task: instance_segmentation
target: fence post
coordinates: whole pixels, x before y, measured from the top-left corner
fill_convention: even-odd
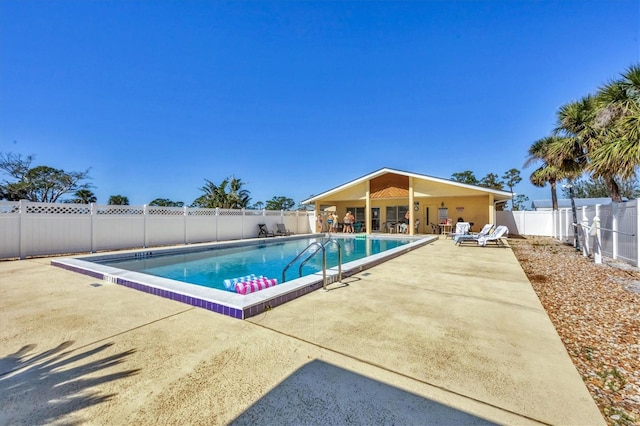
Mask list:
[[[245,239],[245,226],[246,216],[245,209],[243,206],[242,211],[241,232],[241,239]]]
[[[590,235],[590,229],[588,225],[588,219],[583,215],[581,226],[580,230],[583,238],[582,244],[583,254],[584,257],[588,257],[590,249],[589,245]],[[584,214],[584,209],[583,212]]]
[[[635,243],[636,255],[636,267],[640,267],[640,213],[640,209],[638,205],[638,199],[632,200],[627,202],[629,203],[633,202],[635,207],[636,227]]]
[[[148,211],[147,204],[144,204],[143,207],[143,248],[147,248],[148,246],[148,238],[147,219]]]
[[[560,210],[556,211],[558,212],[559,221],[558,238],[559,241],[563,241],[564,237],[564,231],[563,233],[564,227],[564,220],[565,222],[564,214],[564,210]]]
[[[600,220],[598,215],[596,215],[593,220],[592,231],[595,231],[594,254],[594,261],[597,265],[602,263],[601,244],[601,239]]]
[[[216,207],[215,210],[215,216],[216,236],[216,242],[219,241],[219,230],[218,232],[219,226],[219,207]]]
[[[618,256],[618,203],[612,201],[611,205],[612,219],[612,258],[617,260]]]
[[[91,249],[91,253],[95,253],[96,251],[96,237],[95,222],[96,208],[95,203],[90,203],[90,221],[91,243],[90,245]]]
[[[187,206],[183,206],[184,226],[184,244],[187,245],[188,243],[188,232],[187,228],[188,222],[188,208]]]
[[[558,209],[560,210],[557,210],[558,218],[558,226],[559,224],[558,231],[558,240],[561,241],[563,240],[563,235],[564,235],[563,231],[564,227],[564,215],[563,210]]]
[[[25,223],[26,219],[26,206],[27,200],[20,200],[19,203],[19,255],[20,259],[25,259],[27,254],[26,239],[26,227]]]

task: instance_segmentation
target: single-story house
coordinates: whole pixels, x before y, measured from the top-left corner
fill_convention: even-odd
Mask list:
[[[348,211],[352,212],[359,229],[363,232],[397,232],[397,225],[405,220],[405,216],[408,211],[410,223],[418,226],[409,226],[409,234],[439,232],[439,225],[461,221],[473,223],[472,230],[479,230],[484,224],[495,223],[495,206],[512,198],[510,192],[472,185],[416,173],[387,168],[383,168],[307,199],[301,204],[314,205],[316,216],[324,220],[318,221],[318,230],[326,231],[326,225],[329,214],[335,212],[341,222]]]

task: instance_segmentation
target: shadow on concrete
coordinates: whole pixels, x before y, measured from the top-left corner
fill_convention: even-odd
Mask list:
[[[104,394],[91,388],[100,384],[123,378],[136,374],[139,370],[127,370],[99,376],[97,374],[122,363],[128,355],[134,354],[136,350],[130,350],[89,361],[114,344],[110,343],[77,353],[78,349],[67,350],[74,342],[68,341],[40,353],[33,353],[37,345],[26,345],[14,353],[0,359],[0,424],[43,424],[61,420],[65,416],[83,408],[105,402],[112,398],[116,394]],[[68,425],[83,423],[64,419],[63,424]]]
[[[415,425],[442,424],[469,425],[492,425],[495,424],[473,415],[355,373],[319,360],[314,360],[296,371],[232,421],[231,425],[277,424],[282,425],[362,425],[385,424]]]

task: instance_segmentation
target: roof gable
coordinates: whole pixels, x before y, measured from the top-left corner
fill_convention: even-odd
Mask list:
[[[496,200],[506,200],[511,198],[511,193],[509,192],[478,186],[466,184],[451,180],[388,168],[383,168],[312,197],[304,201],[300,204],[310,204],[317,200],[326,198],[364,183],[371,179],[370,190],[370,194],[371,198],[381,198],[408,197],[409,181],[409,177],[423,181],[427,181],[453,187],[458,189],[458,191],[452,191],[454,195],[458,195],[460,189],[477,191],[479,195],[488,193],[493,194]]]
[[[409,180],[408,176],[404,176],[392,173],[388,173],[373,178],[370,182],[370,196],[372,199],[402,197],[409,197]]]

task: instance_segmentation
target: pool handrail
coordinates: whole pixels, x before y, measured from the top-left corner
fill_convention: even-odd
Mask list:
[[[342,282],[342,276],[341,263],[342,265],[341,252],[342,252],[340,243],[336,239],[332,238],[321,244],[319,242],[315,241],[310,244],[300,253],[283,269],[282,278],[283,284],[286,280],[286,272],[290,266],[291,266],[307,252],[311,247],[318,246],[322,251],[322,261],[323,283],[323,289],[326,290],[327,283],[326,270],[326,246],[333,242],[338,248],[338,282]],[[313,256],[317,254],[319,250],[312,253],[300,263],[299,270],[299,276],[302,277],[302,268]]]
[[[331,243],[333,243],[332,242],[336,244],[338,248],[338,282],[342,282],[342,272],[341,268],[342,262],[342,249],[340,244],[336,239],[332,238],[331,238],[322,245],[325,246],[325,247]],[[324,290],[326,290],[326,280],[325,278],[323,285]],[[326,259],[323,263],[323,267],[326,271]]]
[[[338,248],[338,282],[342,282],[342,275],[341,266],[342,262],[341,255],[341,245],[335,238],[331,238],[323,243],[322,242],[323,252],[323,278],[327,278],[326,277],[326,252],[325,248],[332,242],[336,244]],[[299,277],[303,276],[302,275],[302,271],[303,267],[317,252],[311,254],[300,263],[299,270]],[[326,290],[327,283],[325,279],[323,281],[323,289]]]
[[[324,254],[325,249],[323,245],[316,241],[315,241],[310,244],[300,253],[283,269],[282,276],[282,283],[286,282],[286,272],[290,266],[291,266],[305,253],[312,247],[317,246],[323,251],[323,283],[327,284],[326,283],[326,257]]]

